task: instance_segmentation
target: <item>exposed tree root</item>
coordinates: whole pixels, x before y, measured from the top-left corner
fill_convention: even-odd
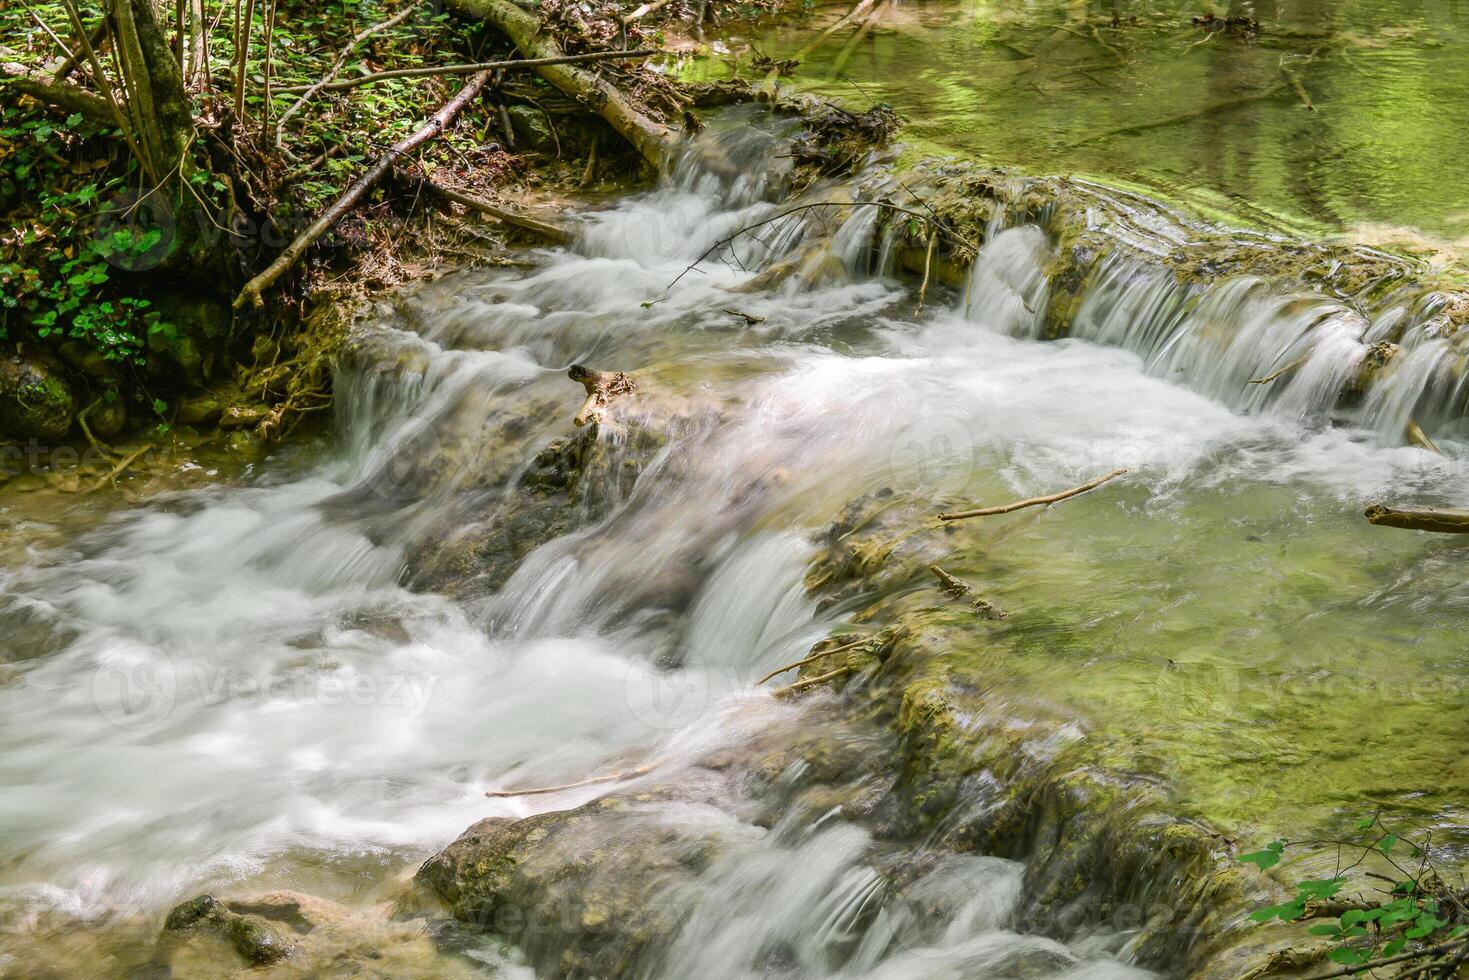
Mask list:
[[[999,515],[1034,506],[1047,506],[1090,491],[1130,471],[1126,468],[1119,468],[1083,485],[1051,495],[1031,498],[1000,506],[974,509],[965,511],[940,514],[938,519],[946,522],[985,516]]]

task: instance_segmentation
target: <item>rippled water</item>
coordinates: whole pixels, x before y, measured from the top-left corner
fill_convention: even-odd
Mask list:
[[[1428,240],[1462,255],[1469,231],[1469,201],[1460,182],[1442,178],[1459,171],[1469,138],[1452,108],[1469,100],[1469,9],[1454,0],[1267,0],[1211,6],[1254,16],[1261,24],[1258,34],[1209,33],[1191,22],[1212,5],[1180,0],[1118,0],[1124,23],[1114,29],[1112,0],[899,0],[886,6],[875,28],[853,47],[848,29],[812,52],[789,83],[861,105],[869,98],[890,103],[906,117],[905,137],[923,151],[958,152],[1043,173],[1087,173],[1134,182],[1202,209],[1218,209],[1238,220],[1324,232],[1350,232],[1368,239]],[[788,57],[844,7],[820,8],[810,27],[781,23],[753,33],[735,24],[721,42],[747,59],[750,40],[770,58]],[[718,52],[699,72],[727,73],[726,54]],[[1293,74],[1314,107],[1308,110],[1283,71]],[[1267,97],[1225,105],[1264,92]]]
[[[879,244],[859,213],[838,234],[798,218],[668,284],[728,231],[773,212],[775,188],[747,178],[724,182],[690,163],[670,185],[591,216],[576,249],[531,252],[526,271],[464,271],[417,292],[369,330],[340,375],[338,451],[299,474],[168,496],[116,515],[96,531],[7,563],[1,614],[11,637],[0,706],[0,924],[15,948],[0,967],[16,975],[89,934],[122,963],[170,905],[201,891],[296,886],[364,907],[392,896],[416,865],[477,819],[568,807],[606,790],[601,785],[547,797],[486,799],[485,791],[569,781],[657,760],[661,776],[761,731],[799,724],[801,709],[772,699],[753,682],[836,625],[802,590],[813,532],[857,495],[884,487],[987,501],[1058,489],[1119,465],[1136,472],[1104,495],[995,522],[982,579],[1014,616],[996,636],[994,711],[1063,714],[1112,748],[1123,763],[1174,780],[1191,813],[1258,828],[1304,813],[1353,814],[1370,800],[1409,805],[1433,820],[1453,820],[1469,786],[1461,751],[1462,699],[1452,683],[1415,685],[1392,713],[1379,710],[1384,677],[1461,677],[1466,593],[1453,542],[1364,528],[1359,510],[1392,486],[1449,504],[1469,504],[1458,464],[1283,405],[1223,405],[1205,378],[1161,376],[1139,354],[1082,340],[1034,341],[1016,296],[1038,287],[1003,236],[988,247],[972,290],[917,313],[907,290],[867,271]],[[1074,936],[1072,947],[1011,932],[1018,863],[952,855],[899,889],[877,866],[871,829],[839,818],[756,827],[727,812],[688,811],[677,818],[734,827],[739,845],[706,872],[682,934],[655,971],[667,977],[760,975],[763,955],[781,945],[791,975],[883,978],[990,975],[1024,966],[1038,976],[1126,977],[1125,937]],[[613,473],[580,499],[517,565],[452,560],[466,536],[522,533],[519,482],[553,441],[568,438],[580,394],[563,373],[571,362],[635,371],[645,391],[600,432]],[[712,138],[770,171],[775,140],[739,117]],[[772,284],[761,270],[802,255],[796,274]],[[1425,765],[1443,776],[1432,788],[1414,784]]]

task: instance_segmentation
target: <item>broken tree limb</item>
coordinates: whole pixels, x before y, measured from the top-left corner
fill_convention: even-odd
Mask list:
[[[999,515],[1034,506],[1047,506],[1088,492],[1130,471],[1126,468],[1118,468],[1098,478],[1080,486],[1054,494],[1022,500],[1005,505],[943,514],[939,514],[939,520],[947,522],[985,516]]]
[[[808,665],[829,656],[855,648],[868,642],[872,637],[864,636],[856,640],[812,654],[798,661],[777,668],[764,676],[757,682],[757,686],[766,682],[782,673]]]
[[[645,775],[660,766],[664,760],[655,761],[633,769],[565,784],[520,790],[486,791],[485,796],[491,798],[510,798],[534,795],[542,795],[599,784],[623,781]]]
[[[828,72],[828,79],[836,79],[840,77],[852,55],[873,28],[881,19],[886,0],[878,0],[877,4],[868,11],[861,21],[857,29],[840,50]]]
[[[1424,431],[1414,419],[1410,418],[1405,428],[1404,437],[1408,444],[1427,450],[1436,454],[1442,455],[1442,451]]]
[[[1380,504],[1368,507],[1365,512],[1366,519],[1374,525],[1404,529],[1456,534],[1469,533],[1469,511],[1433,509],[1402,510],[1390,508]]]
[[[448,9],[463,15],[479,19],[502,33],[529,59],[544,61],[535,71],[545,80],[598,115],[631,144],[655,170],[661,172],[668,168],[679,142],[677,134],[669,127],[654,120],[604,77],[570,62],[547,60],[566,58],[564,52],[539,17],[508,0],[448,0]]]
[[[507,224],[531,233],[551,243],[565,245],[574,240],[575,234],[571,229],[524,212],[498,205],[484,199],[441,185],[428,178],[418,178],[431,192],[475,212],[481,213]]]
[[[773,692],[774,696],[781,697],[800,692],[819,685],[848,673],[850,668],[843,666],[829,672],[796,682]]]
[[[335,92],[393,79],[447,76],[457,74],[468,74],[482,70],[510,70],[531,69],[543,66],[576,64],[612,60],[636,60],[652,57],[660,53],[650,48],[631,51],[608,51],[535,59],[520,59],[389,70],[341,80],[326,80],[310,87],[300,85],[273,89],[278,94],[307,93],[303,99],[316,92]]]
[[[612,398],[636,394],[637,386],[633,379],[624,372],[603,372],[591,370],[574,363],[568,371],[568,377],[583,385],[588,396],[572,421],[578,427],[602,421],[606,407]]]
[[[651,2],[644,3],[622,19],[622,23],[625,27],[635,22],[650,13],[656,12],[669,4],[673,0],[651,0]]]
[[[370,189],[392,168],[399,158],[442,134],[458,114],[480,93],[490,76],[490,72],[484,71],[472,77],[463,88],[419,128],[381,154],[361,177],[305,230],[293,240],[267,268],[248,282],[241,290],[234,302],[235,308],[242,308],[248,304],[258,309],[263,306],[263,293],[297,262],[308,248],[345,216]]]

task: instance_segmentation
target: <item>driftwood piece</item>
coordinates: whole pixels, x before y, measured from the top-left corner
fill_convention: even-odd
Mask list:
[[[658,171],[666,170],[680,142],[671,128],[652,119],[625,94],[600,74],[570,63],[553,63],[544,59],[564,59],[566,55],[539,17],[508,0],[449,0],[448,9],[462,15],[480,19],[506,36],[527,58],[543,61],[535,72],[549,83],[600,116],[623,137]]]
[[[305,230],[292,241],[271,264],[243,287],[233,303],[237,309],[249,305],[259,310],[263,305],[263,293],[297,262],[311,245],[339,222],[394,165],[404,155],[442,134],[453,120],[480,92],[492,73],[485,71],[473,76],[460,91],[414,132],[389,148],[375,160],[365,173]]]
[[[773,692],[775,697],[782,697],[801,692],[820,685],[837,678],[849,672],[850,668],[844,665],[826,673],[796,682]]]
[[[981,508],[958,512],[939,514],[939,520],[947,522],[985,516],[999,515],[1034,506],[1047,506],[1090,491],[1130,471],[1126,468],[1119,468],[1083,485],[1050,495],[1031,498],[995,507]]]
[[[608,372],[594,371],[576,363],[568,370],[568,377],[583,385],[588,396],[572,421],[579,427],[600,422],[603,418],[605,409],[612,398],[631,395],[637,393],[637,385],[631,377],[623,372]]]
[[[1469,533],[1469,511],[1434,509],[1400,510],[1378,504],[1368,507],[1365,512],[1366,519],[1374,525],[1404,529],[1456,534]]]

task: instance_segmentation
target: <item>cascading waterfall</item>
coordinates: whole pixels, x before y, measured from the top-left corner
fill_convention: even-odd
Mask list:
[[[1299,478],[1323,496],[1356,494],[1395,475],[1402,461],[1291,427],[1331,408],[1350,379],[1371,328],[1332,303],[1275,297],[1256,282],[1227,283],[1195,304],[1163,276],[1120,261],[1102,270],[1077,319],[1077,337],[1134,350],[1146,364],[1090,344],[1037,344],[1047,292],[1045,235],[1023,224],[996,234],[980,255],[961,313],[932,309],[919,320],[905,291],[860,273],[873,250],[876,209],[859,209],[833,233],[831,215],[797,213],[700,262],[722,238],[780,211],[770,166],[712,169],[697,147],[666,186],[586,217],[577,248],[529,252],[530,270],[464,272],[426,288],[353,341],[338,379],[339,456],[284,479],[177,494],[123,512],[80,542],[10,569],[0,618],[43,636],[0,690],[0,813],[7,830],[0,880],[0,927],[13,939],[51,915],[67,930],[160,913],[195,892],[304,880],[339,897],[359,899],[362,879],[389,883],[476,820],[572,807],[607,789],[489,801],[486,790],[561,782],[655,758],[664,777],[715,749],[806,716],[751,687],[761,672],[797,658],[840,620],[815,610],[801,584],[815,530],[855,496],[898,485],[921,495],[1071,484],[1100,464],[1135,466],[1168,486],[1208,468],[1210,480],[1264,480],[1261,462],[1217,452],[1222,446],[1270,444],[1270,479]],[[818,821],[739,826],[741,844],[705,872],[682,934],[651,971],[655,976],[928,977],[1003,975],[1118,978],[1143,975],[1114,958],[1127,936],[1070,936],[1071,945],[1012,932],[1022,864],[990,857],[934,855],[932,867],[901,886],[875,862],[884,845],[836,809]],[[572,361],[637,372],[645,388],[622,422],[579,437],[569,429],[577,393],[563,373]],[[1361,411],[1389,428],[1420,414],[1424,391],[1444,385],[1444,348],[1427,339],[1408,349]],[[605,474],[562,512],[526,514],[524,482],[542,459],[593,447],[606,455]],[[461,594],[426,587],[413,565],[476,533],[506,550],[502,580]],[[767,155],[780,137],[741,118],[711,136],[726,163]],[[1304,356],[1305,362],[1270,392],[1244,383]],[[1173,380],[1237,407],[1281,409],[1273,422],[1241,417]],[[486,573],[481,554],[449,568],[463,582]],[[796,271],[780,282],[769,275],[794,258]]]
[[[1269,412],[1294,420],[1321,423],[1339,414],[1345,423],[1373,430],[1387,443],[1401,443],[1410,424],[1416,424],[1458,448],[1466,404],[1458,367],[1463,357],[1436,335],[1433,318],[1390,305],[1369,321],[1342,302],[1318,295],[1284,293],[1258,277],[1242,276],[1199,288],[1182,285],[1171,270],[1121,252],[1105,257],[1091,276],[1070,329],[1070,336],[1131,351],[1142,357],[1149,373],[1187,385],[1241,412]],[[1046,234],[1036,225],[1019,225],[988,237],[968,277],[966,314],[993,329],[1013,336],[1037,338],[1046,332],[1046,263],[1052,258]],[[1362,397],[1358,383],[1374,346],[1395,336],[1400,347]]]

